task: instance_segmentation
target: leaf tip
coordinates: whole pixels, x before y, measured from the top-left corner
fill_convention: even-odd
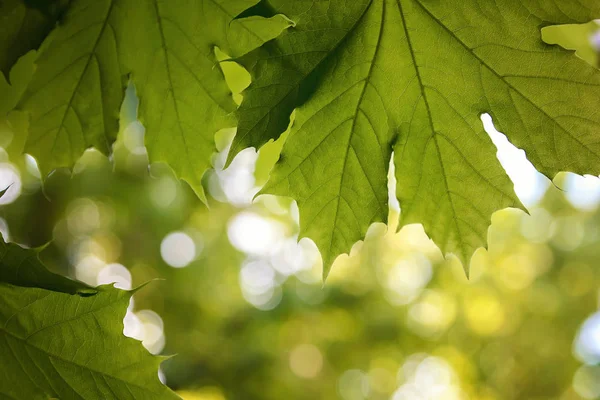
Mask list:
[[[236,132],[236,135],[229,149],[225,163],[223,167],[223,169],[225,169],[229,168],[231,164],[236,157],[244,148],[243,146],[236,142],[237,134]]]
[[[161,278],[155,278],[143,283],[136,287],[128,291],[132,295],[136,293],[144,288],[150,284],[156,282],[161,281],[165,281],[165,279]]]
[[[208,208],[210,208],[206,194],[204,189],[201,183],[198,183],[192,182],[186,179],[184,179],[189,185],[192,189],[200,201]]]

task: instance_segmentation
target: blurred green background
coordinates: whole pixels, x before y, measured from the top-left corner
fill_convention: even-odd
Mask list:
[[[390,200],[390,225],[373,224],[364,242],[355,245],[350,255],[338,258],[325,285],[321,280],[321,260],[314,244],[305,238],[298,242],[298,209],[291,200],[266,196],[251,199],[268,177],[286,135],[257,152],[250,148],[241,153],[226,171],[222,167],[234,130],[219,132],[213,170],[205,178],[211,209],[200,203],[187,184],[177,181],[165,165],[149,165],[143,144],[144,128],[136,119],[137,100],[131,87],[121,114],[121,132],[111,160],[90,149],[72,171],[56,170],[42,185],[35,161],[30,157],[8,159],[7,152],[0,152],[0,188],[11,186],[0,200],[0,231],[11,241],[36,248],[54,240],[42,251],[43,260],[53,269],[93,285],[114,282],[124,290],[156,280],[136,294],[125,320],[125,334],[140,339],[151,353],[177,355],[161,365],[161,378],[187,400],[322,399],[364,400],[545,399],[600,399],[600,210],[600,180],[563,173],[551,182],[536,172],[521,151],[511,146],[503,135],[495,130],[489,115],[481,118],[499,150],[499,155],[530,215],[514,209],[496,212],[489,233],[489,250],[481,249],[473,256],[469,281],[456,258],[445,259],[417,224],[396,232],[400,207]],[[545,29],[544,40],[574,50],[591,64],[598,65],[599,26],[594,22],[587,25]],[[248,83],[248,75],[234,63],[222,63],[231,88],[238,94]],[[10,146],[9,125],[4,124],[3,145]]]

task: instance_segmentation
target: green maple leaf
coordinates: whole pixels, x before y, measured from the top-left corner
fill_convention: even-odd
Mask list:
[[[60,24],[43,43],[36,58],[37,70],[16,109],[28,112],[30,119],[22,150],[35,156],[44,176],[55,168],[72,166],[86,149],[93,147],[108,155],[118,130],[118,116],[128,78],[134,82],[140,101],[139,117],[146,127],[146,142],[151,162],[166,162],[204,198],[200,179],[210,164],[210,157],[214,150],[213,136],[221,128],[236,126],[231,112],[236,109],[214,54],[216,46],[232,57],[242,55],[276,36],[290,25],[290,21],[280,15],[268,19],[255,16],[239,19],[234,18],[259,0],[183,0],[177,1],[145,0],[73,0],[65,13]]]
[[[150,355],[139,341],[123,336],[123,321],[132,293],[106,286],[95,289],[49,272],[40,262],[35,251],[23,249],[15,245],[0,242],[0,352],[2,359],[0,366],[0,397],[10,399],[45,399],[49,398],[74,399],[173,399],[180,398],[159,382],[157,371],[162,358]]]
[[[290,196],[299,202],[301,235],[312,238],[322,252],[326,274],[335,258],[363,237],[370,224],[387,218],[386,172],[393,149],[398,195],[402,209],[401,224],[420,223],[443,251],[455,253],[465,264],[475,249],[484,246],[492,212],[507,207],[522,207],[515,195],[511,183],[496,158],[494,145],[483,129],[479,115],[489,112],[514,145],[525,150],[530,161],[549,178],[561,170],[598,174],[600,170],[600,115],[598,111],[600,72],[562,48],[543,43],[539,29],[546,25],[584,23],[600,16],[600,3],[596,0],[503,0],[489,1],[389,0],[355,1],[269,0],[267,6],[297,22],[295,27],[240,60],[250,71],[253,79],[241,105],[238,130],[229,159],[246,146],[260,147],[286,129],[291,111],[296,108],[295,121],[271,180],[262,192]]]

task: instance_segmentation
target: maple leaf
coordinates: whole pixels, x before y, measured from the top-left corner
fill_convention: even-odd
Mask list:
[[[158,368],[163,358],[150,355],[140,342],[123,336],[123,320],[133,293],[105,286],[94,289],[83,284],[49,272],[40,262],[35,251],[23,249],[16,245],[0,242],[0,349],[4,361],[0,365],[0,396],[12,399],[45,399],[49,398],[76,399],[173,399],[180,398],[158,380]]]
[[[222,128],[236,126],[231,113],[236,108],[214,55],[215,46],[231,56],[240,56],[271,39],[289,26],[291,22],[282,16],[234,18],[259,0],[184,0],[167,2],[158,0],[81,0],[71,2],[58,26],[43,43],[36,58],[37,69],[17,108],[28,113],[30,118],[28,131],[19,134],[26,136],[22,150],[35,156],[44,176],[57,167],[71,167],[86,149],[93,147],[108,155],[118,132],[118,116],[128,78],[134,83],[140,100],[139,118],[146,126],[146,141],[151,162],[167,162],[182,179],[188,182],[200,197],[205,198],[200,179],[210,164],[210,157],[214,150],[214,134]]]
[[[348,252],[374,221],[385,221],[387,215],[386,172],[393,149],[398,195],[402,209],[400,226],[420,222],[442,251],[455,253],[465,265],[475,249],[484,246],[492,212],[507,207],[522,207],[495,155],[496,149],[483,128],[479,115],[490,112],[499,127],[515,145],[525,150],[531,162],[549,178],[563,170],[581,173],[600,173],[599,71],[562,48],[544,43],[539,30],[546,25],[584,23],[600,16],[600,3],[595,0],[561,1],[508,0],[447,2],[435,0],[371,0],[348,1],[268,0],[265,8],[287,15],[297,26],[239,60],[251,73],[253,81],[240,108],[238,132],[229,155],[229,161],[242,149],[251,146],[258,148],[287,129],[291,112],[296,109],[294,124],[279,161],[263,193],[290,196],[299,202],[301,235],[314,239],[323,256],[325,274],[338,254]]]

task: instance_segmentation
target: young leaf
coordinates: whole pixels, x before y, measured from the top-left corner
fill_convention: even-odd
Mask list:
[[[0,397],[12,399],[45,399],[50,398],[75,399],[178,399],[176,395],[159,381],[157,373],[161,358],[152,356],[145,350],[140,342],[123,335],[123,321],[132,293],[115,289],[109,286],[92,289],[82,284],[51,273],[44,268],[33,251],[22,249],[15,245],[0,243],[0,353],[3,357],[0,366]]]
[[[273,38],[291,24],[285,17],[233,19],[259,0],[183,0],[166,2],[159,0],[80,0],[71,2],[62,22],[41,47],[37,60],[37,70],[18,107],[30,114],[30,124],[23,150],[37,157],[39,166],[44,176],[56,167],[71,167],[87,148],[94,147],[108,155],[118,129],[117,118],[128,76],[133,80],[140,98],[140,117],[147,129],[146,139],[150,160],[168,162],[179,176],[190,183],[200,197],[204,196],[200,182],[214,149],[213,136],[220,128],[235,126],[231,113],[235,107],[214,55],[215,45],[232,56],[239,56]]]
[[[386,219],[386,167],[394,146],[398,196],[402,209],[402,225],[419,222],[444,252],[454,252],[465,263],[476,248],[484,245],[492,212],[505,207],[522,207],[495,155],[495,150],[478,117],[489,111],[513,143],[526,151],[531,162],[550,178],[560,170],[598,174],[600,170],[600,115],[598,111],[600,72],[563,49],[543,43],[539,28],[552,24],[581,23],[600,17],[600,4],[597,0],[563,1],[508,0],[447,2],[434,0],[323,1],[269,0],[271,7],[296,21],[296,27],[242,59],[254,78],[240,109],[238,132],[229,159],[246,146],[259,147],[285,130],[291,110],[298,106],[295,122],[266,192],[294,197],[299,202],[302,234],[313,238],[322,252],[326,272],[337,255],[348,251],[354,242],[362,238],[370,222]]]

